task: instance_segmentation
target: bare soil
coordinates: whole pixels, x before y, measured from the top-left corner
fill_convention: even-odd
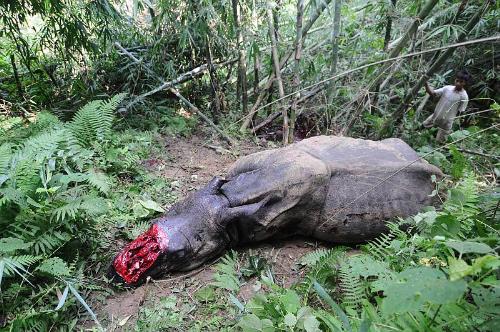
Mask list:
[[[231,165],[238,157],[265,149],[265,147],[248,142],[236,147],[228,148],[219,142],[209,143],[203,137],[195,135],[188,138],[165,138],[165,156],[156,156],[143,161],[143,165],[152,172],[159,174],[164,177],[177,182],[175,194],[180,198],[184,197],[189,191],[198,189],[205,184],[215,175],[224,176]],[[174,293],[179,297],[193,298],[193,294],[199,289],[213,281],[213,263],[193,271],[165,277],[161,280],[152,280],[147,284],[134,289],[123,290],[106,299],[105,303],[98,309],[99,318],[108,322],[108,330],[120,331],[133,325],[142,306],[153,303],[158,299]],[[271,266],[275,280],[278,284],[287,287],[298,281],[303,272],[298,264],[300,258],[305,254],[324,246],[312,240],[298,238],[285,241],[277,241],[257,244],[252,247],[237,248],[238,256],[243,260],[250,255],[257,255],[266,259]],[[255,278],[249,280],[241,288],[238,297],[244,304],[255,292]]]

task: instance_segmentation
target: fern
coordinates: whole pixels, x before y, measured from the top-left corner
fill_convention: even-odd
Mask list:
[[[110,179],[103,173],[92,170],[88,172],[87,180],[89,184],[90,184],[104,194],[108,193],[108,192],[110,188]]]
[[[57,257],[53,257],[43,261],[37,268],[37,271],[43,272],[48,274],[54,277],[69,276],[71,272],[71,271],[66,262],[61,259],[62,258]]]
[[[45,166],[46,162],[58,152],[68,137],[68,132],[64,129],[56,129],[51,131],[34,136],[28,139],[23,145],[21,149],[15,152],[12,158],[9,177],[12,182],[11,186],[18,189],[25,194],[31,194],[41,185],[41,178],[40,173]]]
[[[349,265],[346,261],[343,261],[338,271],[339,280],[340,288],[342,292],[342,303],[346,308],[359,309],[363,300],[366,298],[364,285],[362,283],[358,275],[352,273],[351,269]]]
[[[449,197],[443,206],[443,210],[456,217],[460,222],[460,235],[463,239],[470,232],[474,224],[474,220],[478,215],[480,211],[479,204],[479,196],[476,177],[473,172],[469,172],[457,186],[449,191]]]
[[[17,256],[0,256],[0,288],[2,284],[3,275],[8,276],[17,275],[21,277],[26,282],[31,285],[31,284],[27,278],[29,275],[27,268],[31,265],[38,261],[40,257],[29,255],[21,255]]]
[[[405,232],[401,230],[399,224],[391,222],[386,224],[390,232],[381,235],[373,240],[368,242],[368,244],[364,246],[365,251],[367,252],[376,259],[382,261],[388,261],[392,257],[394,250],[392,247],[392,240],[397,239],[406,240],[407,236]]]
[[[67,203],[59,207],[54,209],[52,213],[52,217],[57,221],[64,221],[68,219],[69,218],[75,219],[76,218],[78,213],[81,206],[82,200],[81,198],[77,198],[72,201],[68,202]]]
[[[71,238],[68,234],[64,234],[60,232],[54,231],[50,231],[44,233],[37,236],[37,239],[33,246],[33,250],[36,255],[41,254],[47,255],[51,253],[55,249],[59,248]]]
[[[78,111],[69,125],[69,127],[74,136],[82,146],[89,147],[96,143],[101,143],[109,139],[111,134],[112,125],[114,118],[114,112],[116,108],[126,95],[124,94],[117,94],[108,101],[97,100],[89,102]]]
[[[40,332],[49,331],[50,329],[46,319],[42,313],[37,313],[33,311],[26,312],[21,315],[17,316],[11,323],[11,331],[19,331]]]
[[[237,256],[236,252],[232,251],[232,252],[222,257],[221,262],[215,265],[214,269],[217,271],[214,275],[214,280],[213,285],[220,288],[226,289],[230,291],[238,291],[240,286],[240,282],[236,272]]]
[[[8,170],[12,154],[12,145],[8,143],[3,143],[5,144],[0,145],[0,178],[2,175],[6,175]],[[0,179],[0,186],[5,180]]]
[[[300,287],[304,288],[306,293],[310,291],[314,282],[317,282],[324,285],[327,279],[335,275],[340,261],[345,257],[346,247],[340,247],[342,246],[331,249],[319,249],[304,256],[303,259],[306,261],[314,262],[306,276],[305,280]]]
[[[321,248],[306,254],[305,255],[301,257],[300,262],[301,265],[310,266],[308,267],[313,266],[323,259],[328,256],[332,253],[332,249],[329,249]]]

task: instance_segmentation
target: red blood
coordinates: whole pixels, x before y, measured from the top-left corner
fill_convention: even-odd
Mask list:
[[[144,272],[151,267],[158,257],[161,251],[166,250],[168,243],[168,236],[156,223],[148,230],[126,246],[118,256],[114,260],[113,265],[116,272],[123,278],[125,282],[129,284],[137,282]]]

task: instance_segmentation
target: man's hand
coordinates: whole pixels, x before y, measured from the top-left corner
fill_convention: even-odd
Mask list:
[[[428,82],[425,82],[425,89],[428,94],[433,98],[437,97],[436,96],[436,94],[433,89],[429,86]]]

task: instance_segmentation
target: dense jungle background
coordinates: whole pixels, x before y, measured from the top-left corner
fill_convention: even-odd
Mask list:
[[[234,0],[230,1],[128,0],[0,0],[0,331],[361,331],[500,331],[499,235],[500,65],[500,4],[493,0]],[[234,250],[213,264],[191,272],[152,281],[134,290],[113,286],[105,276],[112,257],[126,243],[147,229],[149,221],[215,175],[221,175],[237,157],[259,150],[278,147],[320,134],[376,139],[401,137],[428,161],[440,167],[447,176],[436,181],[434,194],[443,202],[439,208],[429,208],[410,218],[390,221],[388,234],[356,247],[329,246],[306,239],[294,239]],[[435,142],[436,129],[422,129],[422,121],[432,113],[437,102],[424,93],[425,81],[435,88],[452,83],[456,72],[466,68],[474,78],[466,88],[470,99],[466,112],[457,117],[447,143]]]

